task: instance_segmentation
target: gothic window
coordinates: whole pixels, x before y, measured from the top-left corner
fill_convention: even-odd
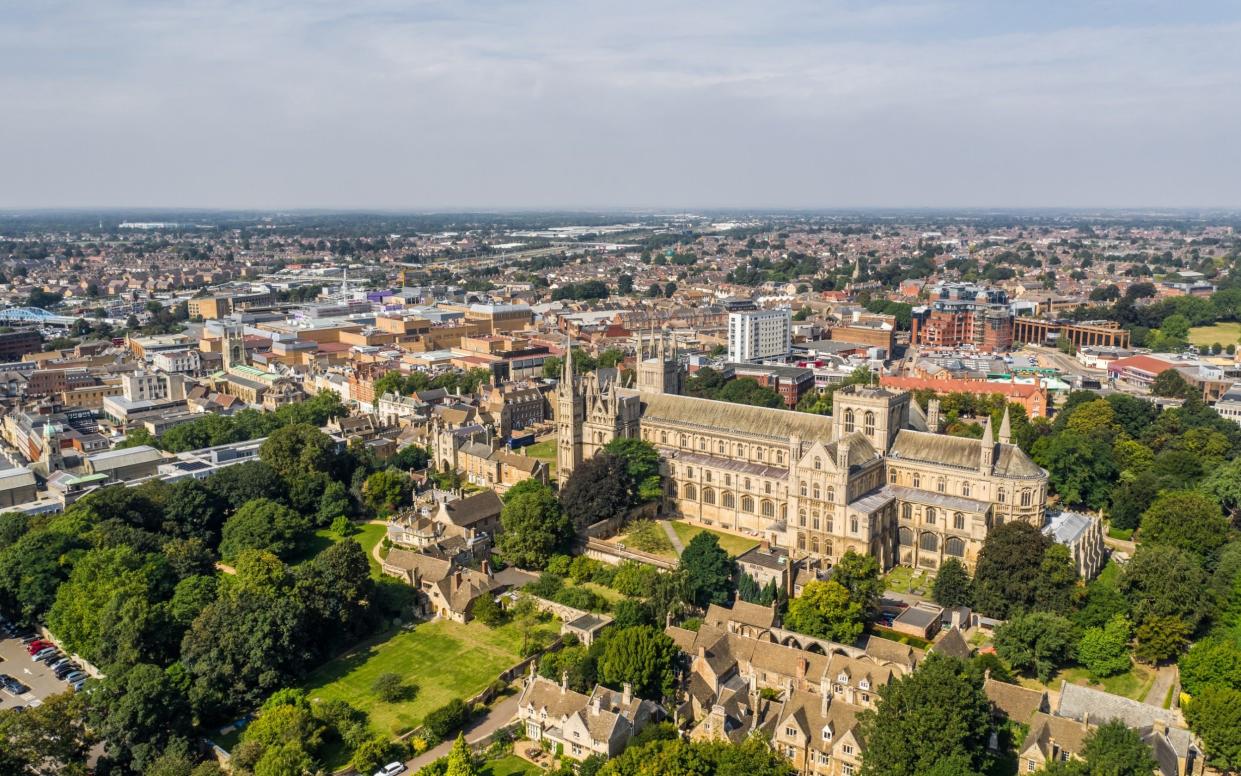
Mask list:
[[[936,516],[935,509],[931,507],[927,507],[925,511],[925,523],[928,525],[934,525],[936,521]]]
[[[806,547],[805,535],[800,533],[799,532],[797,539],[797,545],[799,549],[805,551]]]
[[[819,530],[820,526],[820,513],[816,511],[812,513],[812,526],[815,531]]]
[[[776,453],[776,463],[781,466],[784,462],[784,455],[782,450],[778,450]]]
[[[693,478],[694,474],[694,471],[692,467],[687,467],[686,470],[686,477],[691,478]]]
[[[961,495],[964,497],[971,497],[971,486],[969,482],[963,482],[961,486]]]
[[[904,503],[902,506],[902,518],[906,520],[912,520],[912,505],[908,503]]]
[[[965,543],[962,539],[955,537],[950,537],[945,542],[945,554],[955,557],[963,557],[965,553]]]
[[[889,475],[889,483],[894,485],[897,481],[897,474],[896,470],[890,470]]]
[[[899,544],[902,546],[913,546],[913,531],[909,528],[903,526],[899,528],[898,535]]]
[[[857,516],[850,516],[850,532],[853,534],[859,534],[859,522]]]
[[[946,493],[946,479],[940,476],[937,480],[936,488],[938,493]]]
[[[761,503],[761,514],[765,517],[775,517],[774,503],[770,500],[764,499]]]
[[[875,433],[875,416],[873,412],[867,411],[864,416],[864,431],[866,435],[873,437]]]
[[[805,482],[806,481],[802,481],[799,486],[799,494],[802,498],[807,496],[807,486]]]
[[[920,488],[920,475],[915,472],[912,476],[912,487],[916,488]]]
[[[997,491],[997,501],[1002,504],[1005,503],[1006,495],[1005,497],[1005,492],[1002,488]]]
[[[1020,503],[1022,507],[1027,507],[1031,506],[1032,500],[1032,494],[1030,490],[1026,489],[1021,492],[1021,499]]]
[[[803,509],[799,511],[799,526],[804,527],[807,525],[806,519],[807,521],[806,511]]]
[[[679,436],[679,447],[684,448],[688,446],[688,441],[687,436],[683,434]]]
[[[673,499],[678,498],[678,487],[676,482],[669,482],[669,494]]]
[[[724,508],[733,508],[735,505],[734,495],[730,492],[725,492],[722,496],[721,503]]]
[[[709,487],[704,487],[702,491],[702,500],[704,504],[714,505],[716,502],[715,491]]]
[[[846,410],[844,416],[844,430],[846,433],[850,433],[854,431],[855,423],[854,413],[851,408]]]
[[[668,441],[668,435],[666,431],[660,431],[660,441],[662,445],[667,445]]]
[[[835,502],[835,494],[834,487],[827,487],[827,500],[830,504]]]
[[[938,536],[932,533],[923,533],[920,538],[919,545],[922,551],[935,552],[938,550]]]
[[[955,512],[953,520],[954,529],[961,530],[965,529],[965,518],[964,514],[960,512]]]
[[[819,471],[822,467],[822,461],[820,457],[815,457],[814,462],[814,468]]]
[[[684,487],[684,495],[685,499],[692,501],[697,499],[697,494],[695,486],[691,483],[686,483]]]
[[[741,502],[741,511],[748,513],[754,513],[754,503],[753,498],[747,495],[742,497]]]
[[[819,484],[815,483],[813,487],[813,498],[816,500],[821,500],[821,489]]]

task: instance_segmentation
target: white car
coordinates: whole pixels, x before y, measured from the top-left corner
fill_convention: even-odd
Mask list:
[[[403,763],[399,762],[392,762],[383,767],[374,774],[374,776],[395,776],[398,774],[404,773],[407,769]]]

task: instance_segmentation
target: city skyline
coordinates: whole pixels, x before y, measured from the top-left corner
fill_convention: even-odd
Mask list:
[[[1234,207],[1241,204],[1235,184],[1241,157],[1226,137],[1241,108],[1228,98],[1241,78],[1235,47],[1241,12],[1220,2],[1178,8],[1155,2],[1056,4],[996,9],[982,2],[687,4],[630,3],[621,8],[554,2],[470,5],[447,3],[198,3],[179,7],[113,0],[9,7],[0,37],[0,97],[17,107],[0,130],[1,207],[139,207],[434,210],[593,208],[1104,207]]]

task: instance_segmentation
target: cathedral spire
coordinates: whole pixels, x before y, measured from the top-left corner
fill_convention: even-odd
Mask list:
[[[999,436],[998,440],[1000,444],[1011,444],[1011,432],[1010,413],[1009,408],[1006,404],[999,431]]]

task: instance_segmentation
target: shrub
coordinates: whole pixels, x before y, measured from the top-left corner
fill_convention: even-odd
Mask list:
[[[377,677],[372,686],[372,690],[379,699],[388,703],[394,703],[405,699],[411,694],[409,686],[405,685],[402,679],[398,674],[389,672],[381,674]]]
[[[460,699],[454,699],[429,713],[424,720],[424,725],[427,731],[438,740],[443,740],[453,735],[465,726],[470,721],[470,708]]]
[[[344,516],[338,516],[331,522],[331,531],[338,536],[343,538],[354,535],[359,532],[358,527],[348,518]]]
[[[672,548],[671,542],[662,527],[651,520],[644,519],[635,521],[631,524],[626,539],[628,545],[641,551],[655,554],[669,552]]]

